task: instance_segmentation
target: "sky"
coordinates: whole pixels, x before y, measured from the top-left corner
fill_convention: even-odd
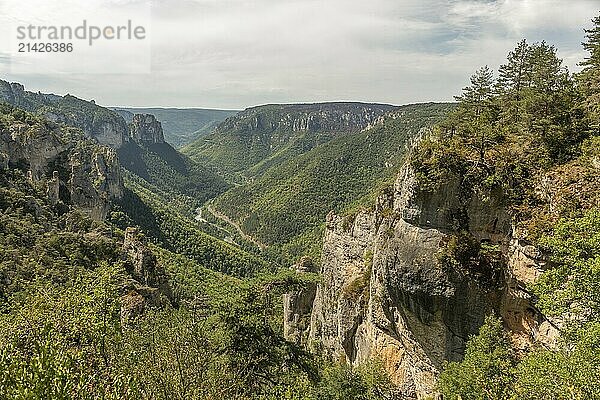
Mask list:
[[[570,71],[578,71],[577,63],[586,55],[580,44],[584,39],[583,29],[591,26],[591,19],[600,12],[600,0],[448,0],[152,0],[27,0],[0,0],[0,79],[21,82],[28,90],[75,95],[108,106],[147,106],[240,109],[259,104],[334,101],[359,101],[398,104],[431,101],[450,101],[468,82],[468,78],[478,68],[486,64],[496,70],[519,40],[537,41],[544,40],[554,45]],[[61,70],[49,61],[26,61],[14,52],[14,23],[32,23],[37,14],[72,25],[83,17],[93,20],[95,16],[104,15],[102,21],[122,21],[130,19],[145,26],[149,37],[142,43],[129,43],[127,48],[111,50],[109,41],[93,48],[102,50],[83,67]],[[64,54],[62,67],[77,65]],[[74,12],[77,3],[86,3],[86,9]],[[141,68],[128,70],[129,62]],[[71,57],[86,58],[74,52]]]

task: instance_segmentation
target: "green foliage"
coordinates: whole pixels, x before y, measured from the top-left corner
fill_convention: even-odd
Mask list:
[[[600,398],[600,350],[600,324],[596,321],[582,329],[567,342],[563,342],[558,349],[551,350],[539,349],[529,354],[520,362],[515,371],[516,380],[513,398],[530,400],[555,399],[559,400],[566,399],[595,399]]]
[[[538,305],[547,315],[560,315],[568,312],[586,316],[586,320],[600,320],[600,208],[594,208],[577,217],[561,219],[555,227],[551,235],[543,237],[539,242],[551,255],[553,263],[551,268],[543,274],[533,287],[533,291],[539,297]]]
[[[124,144],[118,151],[120,161],[125,168],[169,196],[181,198],[193,209],[226,190],[229,186],[225,181],[214,173],[185,157],[167,143],[160,143],[143,145],[132,142]]]
[[[279,158],[267,167],[262,164],[249,169],[244,174],[257,177],[246,184],[232,189],[215,199],[214,207],[238,223],[245,232],[282,253],[287,264],[292,263],[305,254],[317,255],[321,244],[320,229],[327,214],[331,210],[341,213],[352,206],[356,206],[356,201],[369,195],[383,183],[393,178],[400,167],[410,140],[423,129],[439,121],[452,106],[445,104],[424,104],[401,107],[383,123],[363,132],[352,132],[338,135],[321,144],[297,154],[293,152]]]
[[[166,204],[164,199],[157,190],[142,180],[133,176],[126,176],[126,189],[124,198],[121,204],[121,212],[115,211],[111,219],[123,229],[130,225],[138,225],[159,244],[169,250],[186,256],[205,267],[218,271],[240,276],[248,276],[260,271],[269,269],[268,265],[261,259],[232,245],[208,235],[200,230],[195,222],[174,207],[175,203]]]
[[[498,282],[502,274],[502,263],[501,252],[497,246],[486,242],[480,242],[468,232],[463,231],[450,236],[438,255],[438,260],[443,267],[451,271],[455,271],[469,276],[470,278],[482,283],[484,287],[491,287]]]
[[[587,119],[590,133],[597,136],[600,135],[600,16],[596,16],[593,20],[593,27],[585,32],[587,40],[583,43],[583,47],[589,54],[581,64],[583,67],[582,71],[577,75],[577,84],[579,89],[583,95],[583,99],[581,105],[585,113],[585,118]]]
[[[392,399],[396,398],[395,389],[383,367],[376,359],[357,368],[352,368],[344,364],[335,364],[326,366],[323,372],[323,377],[316,389],[314,398],[321,400],[361,400]]]
[[[18,293],[0,317],[0,397],[20,399],[94,399],[100,397],[110,399],[131,398],[131,377],[115,370],[119,360],[115,355],[114,349],[119,347],[119,305],[117,295],[117,282],[124,272],[118,268],[105,266],[95,271],[83,272],[74,280],[61,287],[38,280],[31,283],[25,291]]]
[[[225,398],[265,398],[287,386],[288,391],[293,391],[303,381],[304,388],[310,390],[312,380],[316,379],[317,364],[313,357],[292,344],[284,340],[275,321],[273,302],[278,300],[281,294],[301,282],[285,273],[281,276],[264,276],[252,282],[238,283],[235,291],[229,292],[228,296],[215,297],[215,292],[199,297],[202,293],[197,293],[177,310],[168,309],[149,313],[138,320],[124,332],[124,343],[125,369],[135,376],[143,377],[136,382],[141,398],[176,399],[196,398],[209,399],[219,396]]]
[[[571,160],[579,154],[581,144],[588,135],[581,125],[580,113],[577,109],[579,96],[575,88],[573,80],[557,57],[555,48],[543,42],[531,44],[521,40],[514,50],[509,53],[507,63],[500,67],[498,82],[494,81],[490,70],[486,67],[478,71],[471,79],[471,85],[465,88],[462,95],[457,97],[459,105],[440,126],[438,135],[423,143],[413,156],[412,163],[417,173],[417,177],[425,189],[434,189],[453,177],[460,177],[464,193],[501,188],[509,201],[516,205],[528,201],[533,195],[530,190],[540,170]]]
[[[452,400],[489,399],[508,399],[511,393],[513,378],[513,368],[516,363],[508,337],[504,333],[501,320],[496,317],[488,316],[478,335],[470,339],[467,345],[464,360],[459,363],[454,362],[448,364],[439,379],[439,386],[445,398]]]

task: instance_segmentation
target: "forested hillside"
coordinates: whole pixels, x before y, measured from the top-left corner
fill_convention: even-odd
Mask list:
[[[510,325],[509,321],[490,314],[480,333],[468,343],[464,361],[449,364],[441,376],[440,389],[448,399],[492,398],[503,399],[600,398],[600,350],[597,305],[600,251],[600,113],[600,16],[583,44],[589,54],[582,63],[583,70],[575,75],[570,74],[557,56],[556,48],[544,42],[532,43],[520,41],[496,74],[485,66],[472,75],[471,83],[457,99],[458,107],[429,139],[420,144],[412,162],[421,185],[433,190],[452,176],[461,176],[461,192],[467,197],[471,194],[501,193],[514,218],[514,235],[522,242],[540,249],[545,265],[538,278],[529,283],[527,289],[533,296],[535,306],[557,327],[560,335],[552,347],[536,343],[526,352],[515,342],[514,332],[502,328]],[[466,238],[454,244],[454,255],[459,262],[469,263],[477,252],[482,256],[485,247],[474,250]]]
[[[232,189],[215,199],[212,206],[238,223],[243,231],[270,247],[269,252],[286,263],[295,262],[300,256],[309,254],[317,260],[320,250],[322,229],[327,213],[332,210],[338,212],[349,209],[373,198],[375,190],[384,188],[396,174],[411,143],[442,119],[453,106],[449,104],[436,104],[432,103],[400,107],[386,114],[370,128],[360,131],[341,133],[324,143],[291,158],[292,150],[286,149],[285,156],[275,155],[243,172],[256,177],[252,181]]]
[[[359,131],[374,123],[381,116],[395,107],[388,105],[356,103],[321,103],[312,104],[267,105],[249,108],[224,121],[210,134],[183,148],[183,153],[202,164],[212,166],[216,172],[235,182],[245,182],[258,176],[271,166],[280,164],[302,154],[319,145],[325,143],[339,135]]]
[[[184,149],[182,154],[165,141],[160,115],[136,114],[126,121],[114,111],[76,97],[27,92],[21,85],[0,80],[0,399],[94,399],[387,400],[424,398],[517,400],[600,399],[600,15],[587,32],[580,72],[570,73],[551,43],[520,41],[497,71],[485,66],[477,70],[454,103],[428,103],[400,106],[360,103],[336,103],[257,106],[231,116]],[[203,116],[170,109],[172,135],[185,135]],[[225,116],[207,115],[206,126]]]
[[[167,143],[137,143],[132,141],[124,144],[118,151],[120,160],[124,168],[166,193],[171,197],[186,197],[190,213],[196,207],[224,192],[231,186],[215,173],[207,168],[194,162],[180,153]]]

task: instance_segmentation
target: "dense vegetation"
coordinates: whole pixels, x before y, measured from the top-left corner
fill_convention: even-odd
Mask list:
[[[221,122],[230,116],[234,115],[238,111],[208,109],[186,108],[188,109],[165,108],[113,108],[125,119],[126,123],[130,123],[134,114],[152,114],[161,122],[164,132],[166,142],[177,148],[181,147],[195,141],[201,136],[209,133]]]
[[[549,268],[529,289],[535,297],[536,306],[560,328],[560,338],[555,348],[535,348],[526,354],[516,354],[512,349],[511,341],[498,318],[490,316],[478,335],[469,342],[464,361],[449,364],[439,380],[442,391],[448,399],[583,399],[600,398],[599,288],[600,248],[600,181],[598,171],[600,156],[599,100],[600,85],[600,17],[597,17],[584,45],[590,55],[582,62],[583,70],[575,75],[570,75],[556,55],[556,49],[544,42],[530,44],[523,40],[508,56],[507,63],[500,67],[497,80],[487,67],[477,70],[470,84],[457,99],[460,104],[433,136],[421,145],[412,161],[422,185],[432,190],[451,176],[460,176],[466,197],[474,194],[484,197],[493,191],[501,191],[518,224],[516,235],[534,244],[549,256]]]
[[[214,132],[201,138],[182,149],[182,152],[201,164],[213,166],[216,172],[234,182],[243,183],[261,175],[270,167],[286,162],[342,134],[359,131],[380,116],[394,108],[390,105],[355,103],[321,103],[317,104],[298,104],[266,105],[249,108],[226,120],[217,127]]]
[[[128,142],[118,149],[119,158],[122,165],[129,171],[166,193],[179,196],[185,196],[191,209],[224,192],[230,187],[224,180],[208,169],[193,162],[166,143],[140,144],[133,142]]]
[[[270,246],[268,252],[286,263],[295,262],[299,256],[308,254],[317,259],[320,251],[322,230],[327,213],[332,210],[340,212],[362,203],[371,203],[371,194],[394,177],[412,140],[426,128],[438,122],[453,106],[444,104],[420,104],[401,107],[385,117],[383,122],[366,131],[341,135],[294,158],[279,160],[260,174],[256,179],[244,185],[235,187],[213,201],[214,207],[239,223],[243,231]]]
[[[191,222],[178,214],[177,195],[169,209],[159,190],[133,175],[127,177],[129,190],[121,210],[115,208],[111,221],[93,220],[73,204],[54,206],[47,200],[45,187],[27,179],[26,168],[10,164],[8,169],[0,168],[0,397],[15,399],[201,399],[228,398],[251,399],[374,399],[390,393],[394,388],[377,362],[357,369],[322,361],[282,337],[281,294],[315,280],[314,276],[299,277],[288,271],[241,280],[214,271],[205,267],[246,274],[260,261],[196,230]],[[67,131],[37,116],[9,107],[0,109],[1,134],[13,123],[46,124],[65,140],[71,140]],[[140,242],[133,256],[124,246],[124,234],[117,224],[140,223],[155,244]],[[138,263],[151,263],[147,272],[165,278],[139,279]],[[73,140],[83,140],[80,132]]]
[[[119,206],[111,215],[111,219],[115,224],[123,229],[133,225],[141,227],[146,234],[154,239],[163,247],[176,253],[184,255],[213,270],[239,276],[249,276],[260,271],[265,271],[269,269],[268,265],[261,259],[238,248],[213,237],[200,230],[195,222],[187,217],[187,198],[183,196],[176,197],[171,193],[165,193],[132,174],[126,174],[125,180],[126,184],[125,196]]]

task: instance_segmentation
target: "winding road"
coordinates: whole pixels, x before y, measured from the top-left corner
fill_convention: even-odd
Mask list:
[[[226,215],[221,213],[213,208],[211,204],[207,204],[206,207],[207,211],[212,214],[215,218],[219,219],[234,227],[242,238],[256,245],[260,250],[264,250],[267,246],[244,232],[241,228],[236,222],[232,220]]]

